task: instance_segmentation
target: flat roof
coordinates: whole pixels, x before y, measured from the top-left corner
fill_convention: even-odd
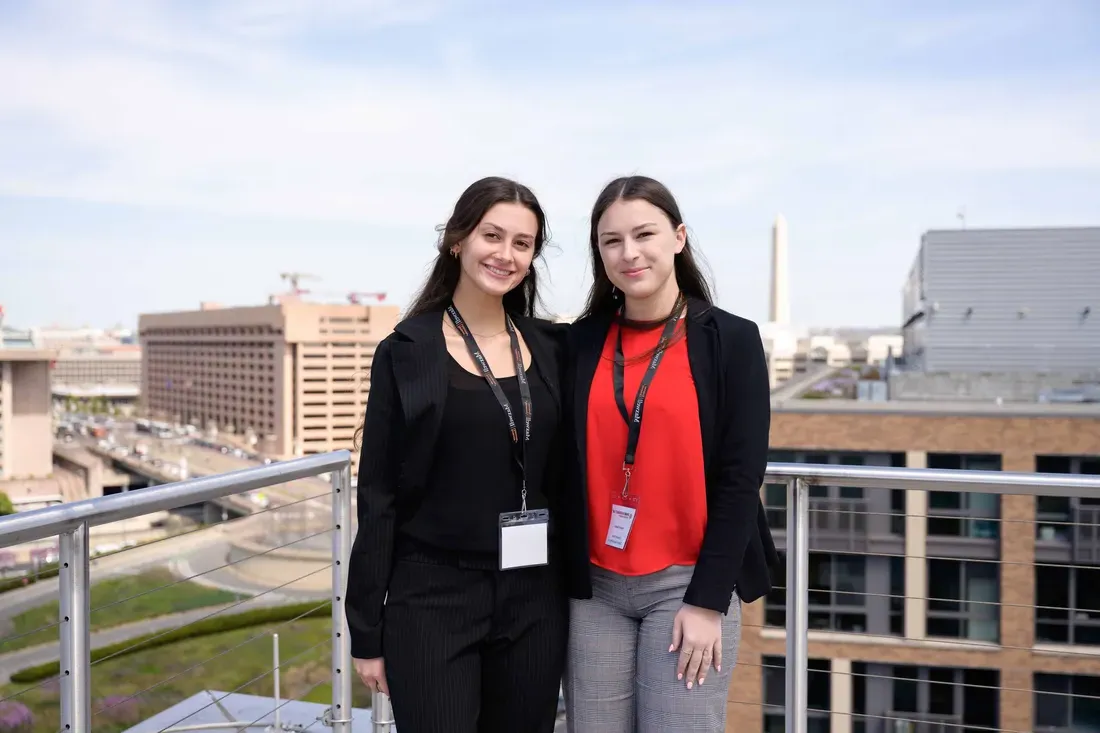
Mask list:
[[[57,352],[52,350],[29,348],[6,348],[0,347],[0,361],[52,361],[56,359]]]
[[[921,400],[864,401],[839,399],[802,399],[776,400],[772,399],[772,412],[798,413],[809,414],[815,413],[884,415],[891,414],[935,416],[1016,417],[1043,417],[1100,419],[1100,403],[1022,403],[964,402]]]

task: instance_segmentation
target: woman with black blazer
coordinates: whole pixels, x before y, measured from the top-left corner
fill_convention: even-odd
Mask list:
[[[537,296],[535,264],[546,239],[545,216],[529,188],[503,178],[486,178],[471,185],[460,197],[441,235],[436,263],[407,317],[379,344],[373,359],[358,475],[358,531],[351,555],[345,607],[355,668],[367,687],[390,694],[395,718],[401,733],[549,733],[553,730],[563,669],[568,610],[555,543],[559,518],[562,417],[559,344],[549,323],[531,317]]]
[[[594,280],[583,315],[569,328],[569,390],[578,469],[565,501],[570,591],[570,626],[565,691],[569,729],[577,733],[717,733],[724,730],[729,682],[740,638],[740,603],[762,598],[771,588],[769,567],[778,560],[758,495],[766,468],[770,418],[769,379],[758,326],[716,307],[697,267],[677,203],[666,187],[651,178],[634,176],[614,180],[600,195],[592,212],[590,242]]]

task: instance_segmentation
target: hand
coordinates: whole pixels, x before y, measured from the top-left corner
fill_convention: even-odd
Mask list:
[[[669,649],[670,653],[680,649],[677,667],[677,680],[687,679],[686,687],[690,689],[696,679],[700,685],[704,682],[706,675],[712,664],[716,671],[721,671],[721,614],[717,611],[684,604],[675,616],[672,643]]]
[[[357,673],[367,688],[374,692],[380,692],[389,695],[388,686],[385,675],[384,662],[383,658],[377,658],[373,659],[353,659],[353,663]]]

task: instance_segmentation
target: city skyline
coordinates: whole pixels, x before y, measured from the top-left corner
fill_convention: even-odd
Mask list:
[[[1094,191],[1100,187],[1100,84],[1094,8],[1084,1],[1050,6],[1034,2],[902,5],[794,4],[783,9],[747,10],[686,1],[670,12],[658,5],[565,4],[516,11],[493,2],[337,3],[317,7],[299,0],[125,5],[105,0],[91,4],[15,3],[0,8],[0,254],[0,296],[11,324],[135,325],[138,313],[192,309],[201,301],[259,305],[284,287],[277,274],[291,270],[316,273],[325,291],[384,290],[401,306],[419,284],[433,255],[435,232],[464,186],[483,174],[511,175],[532,186],[547,210],[555,245],[547,253],[546,301],[550,312],[576,312],[587,283],[587,211],[602,185],[618,174],[644,172],[670,185],[714,277],[720,305],[759,322],[767,320],[771,225],[779,211],[788,219],[791,321],[800,326],[896,324],[900,321],[902,285],[923,231],[959,227],[962,207],[968,228],[1095,226]]]

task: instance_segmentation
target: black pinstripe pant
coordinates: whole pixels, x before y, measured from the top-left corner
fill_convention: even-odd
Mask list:
[[[551,566],[508,570],[433,556],[412,554],[397,560],[388,590],[383,627],[384,660],[396,725],[400,733],[553,733],[564,664],[568,629],[568,603],[556,569]]]

